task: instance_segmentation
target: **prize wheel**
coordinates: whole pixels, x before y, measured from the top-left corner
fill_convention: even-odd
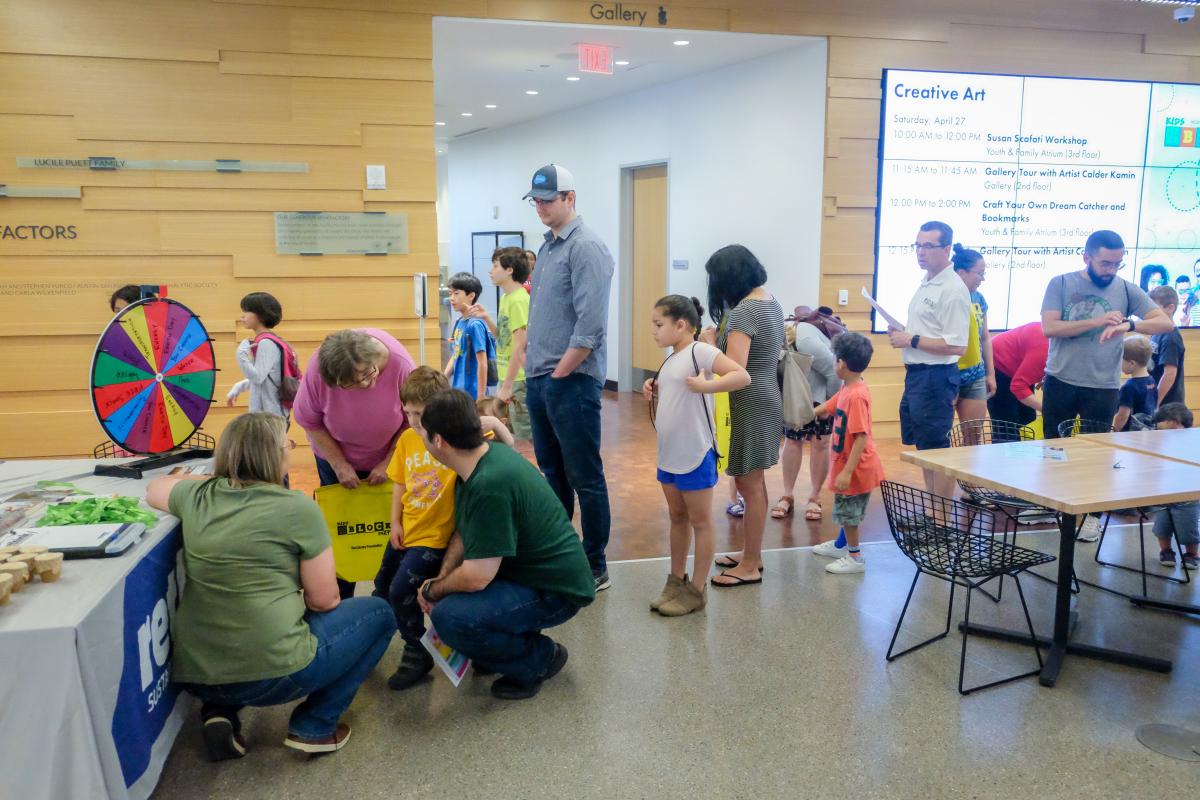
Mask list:
[[[163,453],[183,445],[201,426],[212,401],[215,382],[214,352],[206,329],[196,315],[184,305],[171,299],[147,299],[123,308],[108,325],[98,341],[91,368],[91,396],[98,421],[114,444],[139,455]]]

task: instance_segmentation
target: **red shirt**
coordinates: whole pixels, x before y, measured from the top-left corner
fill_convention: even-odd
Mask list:
[[[993,336],[992,342],[995,371],[1003,373],[1011,378],[1011,391],[1016,398],[1023,399],[1033,395],[1033,386],[1043,382],[1048,354],[1049,341],[1043,334],[1040,321],[1035,321]]]
[[[833,457],[829,487],[837,493],[845,495],[857,495],[867,493],[878,487],[884,476],[882,465],[871,435],[871,394],[865,382],[861,380],[843,388],[827,401],[820,409],[823,413],[833,412],[834,420],[831,441],[831,450]],[[855,436],[867,436],[866,444],[856,468],[852,474],[849,486],[843,493],[835,489],[835,481],[847,464]]]

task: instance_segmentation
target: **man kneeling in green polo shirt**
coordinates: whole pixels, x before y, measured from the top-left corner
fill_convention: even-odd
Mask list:
[[[431,618],[434,628],[445,643],[472,659],[478,672],[500,674],[490,689],[495,698],[522,699],[536,695],[544,681],[558,673],[567,662],[567,650],[540,631],[566,622],[595,598],[595,583],[583,547],[560,502],[537,468],[507,446],[485,442],[473,399],[457,389],[438,393],[427,401],[417,429],[432,456],[459,475],[454,491],[457,531],[449,542],[439,576],[424,583],[419,592],[421,607]]]

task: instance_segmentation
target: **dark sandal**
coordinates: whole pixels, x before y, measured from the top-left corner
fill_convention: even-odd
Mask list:
[[[722,555],[714,559],[714,565],[723,569],[734,569],[741,563],[728,555]],[[765,571],[765,567],[760,567],[759,572],[761,573]]]
[[[710,579],[710,584],[718,588],[731,588],[746,585],[760,584],[764,581],[761,576],[755,579],[747,579],[732,575],[726,571],[724,571]],[[723,577],[733,579],[735,583],[720,583],[716,581],[716,577]]]

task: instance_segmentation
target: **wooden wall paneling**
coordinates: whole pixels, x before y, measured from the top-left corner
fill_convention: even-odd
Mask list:
[[[827,6],[815,11],[792,12],[774,8],[734,8],[730,10],[729,29],[734,32],[826,36],[851,36],[872,39],[909,40],[924,42],[949,40],[949,22],[931,15],[889,16],[877,11],[868,15],[849,13],[839,7],[840,13],[828,13]]]
[[[393,58],[273,53],[221,50],[219,68],[221,73],[363,79],[433,81],[431,60],[415,58]]]
[[[488,16],[486,0],[211,0],[211,2],[224,5],[231,4],[242,5],[281,6],[386,12],[405,12],[438,16],[452,16],[481,18]]]
[[[404,58],[432,60],[432,16],[427,14],[381,13],[334,8],[288,8],[283,10],[287,17],[289,46],[287,52],[320,55],[348,55],[360,57]],[[243,49],[263,51],[269,48],[253,47]]]
[[[407,278],[420,271],[432,276],[438,273],[439,263],[436,253],[366,257],[348,255],[344,256],[331,255],[318,257],[241,255],[235,258],[233,272],[235,277],[241,279],[340,277],[380,277]]]
[[[832,77],[827,80],[828,92],[828,97],[871,99],[880,100],[882,91],[880,80],[874,79],[850,78],[836,78]]]
[[[826,127],[827,135],[847,139],[879,139],[879,117],[880,101],[870,99],[837,97],[828,99],[826,109]]]
[[[348,118],[364,123],[422,125],[433,125],[433,85],[431,81],[392,81],[308,78],[290,78],[293,94],[292,111],[298,124],[309,120],[321,120],[333,115]]]
[[[362,192],[357,190],[334,191],[330,190],[225,188],[162,188],[85,186],[82,201],[83,210],[190,211],[217,211],[226,212],[249,211],[336,211],[359,212],[363,211]]]
[[[80,199],[72,198],[56,199],[21,198],[5,200],[4,224],[11,225],[35,224],[39,226],[74,227],[76,238],[32,239],[0,239],[0,256],[76,253],[158,253],[161,244],[158,220],[153,215],[114,211],[83,211]]]

